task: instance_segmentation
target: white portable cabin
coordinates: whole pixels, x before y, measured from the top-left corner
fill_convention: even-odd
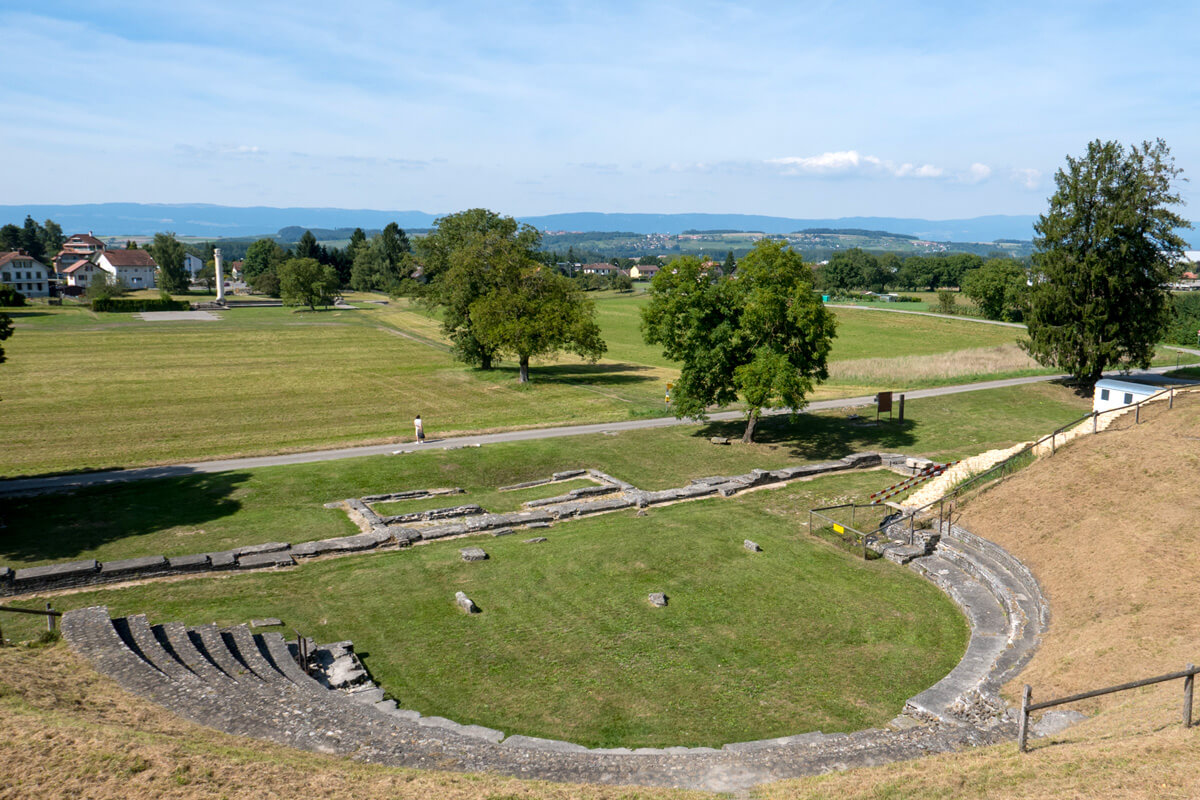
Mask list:
[[[1171,386],[1195,386],[1196,381],[1159,375],[1139,375],[1116,378],[1104,378],[1096,382],[1092,410],[1101,412],[1133,404],[1152,396]]]

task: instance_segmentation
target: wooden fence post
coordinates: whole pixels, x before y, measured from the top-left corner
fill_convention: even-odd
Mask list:
[[[1097,433],[1097,423],[1099,412],[1094,410],[1092,417],[1093,423],[1093,434]]]
[[[1185,729],[1191,727],[1194,675],[1188,674],[1184,679],[1184,689],[1182,719]],[[1189,663],[1186,668],[1189,672],[1194,669],[1194,664]]]
[[[1031,702],[1031,686],[1027,684],[1024,687],[1019,719],[1018,742],[1018,752],[1026,752],[1026,747],[1028,728],[1029,713],[1028,708]]]
[[[55,630],[55,616],[52,614],[47,614],[47,628],[48,632],[53,633]],[[47,602],[46,605],[46,611],[51,612],[53,611],[51,603]]]
[[[1172,386],[1169,391],[1169,409],[1173,409],[1174,391]]]

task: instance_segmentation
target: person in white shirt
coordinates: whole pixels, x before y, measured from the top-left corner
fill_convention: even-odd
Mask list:
[[[425,438],[421,416],[418,414],[414,421],[415,432],[418,444],[423,444]]]

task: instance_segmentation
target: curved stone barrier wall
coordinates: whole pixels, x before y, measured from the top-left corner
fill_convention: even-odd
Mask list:
[[[227,732],[258,737],[312,751],[345,754],[373,762],[414,767],[497,772],[514,776],[560,781],[669,786],[724,791],[743,790],[760,783],[863,765],[871,765],[1012,739],[1016,726],[992,692],[1030,656],[1046,618],[1046,604],[1029,570],[1000,548],[956,526],[945,531],[933,554],[912,560],[909,566],[941,586],[965,611],[973,629],[966,655],[946,679],[908,701],[906,713],[887,728],[829,735],[818,732],[707,748],[588,749],[569,742],[522,736],[399,709],[373,685],[345,694],[322,687],[301,671],[279,634],[254,635],[243,625],[221,631],[209,625],[189,630],[178,624],[150,626],[143,616],[112,620],[103,606],[67,612],[61,625],[69,645],[126,688],[193,720]]]

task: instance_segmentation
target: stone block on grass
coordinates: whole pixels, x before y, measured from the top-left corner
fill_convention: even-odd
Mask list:
[[[100,574],[107,578],[118,576],[128,576],[133,577],[139,574],[152,573],[161,573],[168,570],[168,560],[162,555],[115,560],[102,563],[100,569]]]
[[[656,607],[663,607],[667,606],[668,600],[667,596],[663,593],[657,592],[649,595],[648,600],[650,604]]]
[[[100,567],[99,562],[93,559],[87,560],[19,569],[15,571],[13,579],[15,585],[39,583],[44,581],[50,583],[67,580],[84,578],[99,572]]]
[[[549,540],[545,537],[534,537],[529,539],[523,540],[522,544],[523,543],[541,543]]]
[[[245,569],[270,568],[276,567],[293,566],[295,562],[291,555],[286,552],[279,553],[272,552],[268,553],[255,553],[238,558],[238,567]]]
[[[756,543],[750,540],[746,539],[743,543],[744,548],[748,551],[753,552],[761,552],[762,548]]]
[[[463,561],[468,562],[473,562],[486,560],[490,557],[482,548],[476,547],[468,547],[460,549],[460,554]]]
[[[475,614],[480,613],[479,607],[468,597],[461,590],[455,593],[455,602],[458,607],[468,614]]]
[[[211,565],[209,554],[189,554],[180,556],[172,556],[167,558],[169,568],[173,571],[194,571],[207,570]]]

